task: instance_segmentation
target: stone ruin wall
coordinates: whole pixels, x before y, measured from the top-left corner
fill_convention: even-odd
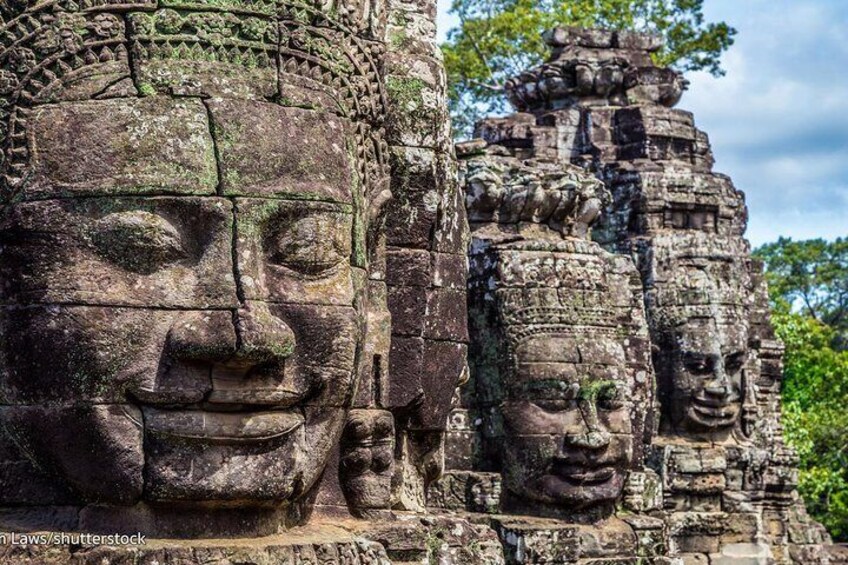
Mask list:
[[[1,544],[2,563],[692,563],[827,562],[826,534],[807,518],[796,494],[793,453],[783,445],[779,422],[780,345],[771,333],[762,271],[748,256],[743,198],[726,178],[713,173],[706,136],[694,128],[690,114],[672,108],[685,86],[679,75],[650,65],[654,39],[636,35],[556,30],[552,60],[511,80],[506,91],[519,114],[481,122],[478,141],[452,148],[433,3],[401,0],[306,3],[277,0],[13,0],[0,4],[0,136],[3,142],[0,232],[0,336],[0,531],[144,532],[153,540],[144,546]],[[693,316],[709,327],[690,339],[716,346],[714,334],[746,340],[738,419],[693,432],[667,414],[680,360],[664,345]],[[706,411],[722,421],[724,407]]]

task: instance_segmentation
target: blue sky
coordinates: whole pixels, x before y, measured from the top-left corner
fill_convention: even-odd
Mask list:
[[[750,217],[747,236],[755,246],[785,236],[799,239],[822,237],[829,239],[848,235],[848,0],[705,0],[704,11],[707,21],[725,21],[738,29],[737,41],[722,58],[727,75],[717,79],[705,73],[689,73],[691,86],[677,107],[694,112],[697,126],[709,134],[716,158],[716,171],[731,175],[736,186],[746,193]],[[439,38],[456,22],[447,12],[451,0],[439,0]]]

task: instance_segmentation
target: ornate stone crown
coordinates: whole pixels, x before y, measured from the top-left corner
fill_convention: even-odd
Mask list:
[[[583,236],[609,200],[610,196],[603,183],[576,166],[536,162],[522,162],[513,158],[489,157],[468,160],[466,179],[466,206],[471,223],[515,224],[526,223],[543,224],[565,235]]]
[[[678,102],[688,83],[678,71],[655,66],[650,55],[663,45],[657,36],[620,31],[586,30],[575,28],[557,28],[546,34],[546,41],[553,51],[551,59],[543,65],[526,71],[506,82],[505,87],[508,99],[516,109],[533,111],[561,108],[576,104],[624,106],[632,102],[648,102],[670,107]]]
[[[368,1],[301,3],[278,0],[56,0],[40,2],[19,1],[6,5],[2,12],[5,22],[0,25],[0,141],[3,145],[1,200],[12,199],[27,176],[29,153],[26,141],[26,124],[31,107],[44,103],[165,93],[169,95],[257,99],[332,112],[356,123],[361,178],[376,196],[385,192],[387,147],[382,136],[382,122],[387,108],[379,60],[384,50],[381,40],[382,10],[379,4]]]

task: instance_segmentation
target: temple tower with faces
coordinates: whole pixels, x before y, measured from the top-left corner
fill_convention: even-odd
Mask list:
[[[441,472],[444,429],[451,395],[466,373],[465,252],[467,229],[454,175],[443,72],[435,42],[435,3],[259,0],[50,0],[0,2],[0,288],[0,517],[6,529],[112,533],[142,532],[149,537],[254,537],[285,532],[291,527],[359,519],[355,528],[324,536],[277,539],[279,547],[253,546],[239,559],[383,563],[395,549],[389,542],[355,541],[357,534],[397,512],[422,510],[427,483]],[[154,548],[116,549],[103,558],[208,561],[188,543],[158,558]],[[32,546],[34,562],[70,561],[68,543],[48,557]],[[223,547],[215,557],[223,562],[240,550]],[[21,562],[2,545],[1,562]]]
[[[459,145],[473,238],[469,304],[474,305],[475,285],[494,290],[502,284],[497,275],[476,281],[474,259],[489,247],[476,239],[480,208],[493,207],[500,237],[519,239],[502,225],[536,220],[540,188],[548,171],[569,172],[575,165],[603,182],[609,194],[591,231],[592,239],[609,251],[632,258],[640,275],[657,389],[656,433],[645,447],[647,473],[632,473],[624,489],[624,507],[664,520],[668,555],[694,563],[827,562],[825,531],[806,516],[796,489],[795,455],[783,442],[780,421],[781,346],[769,325],[767,297],[760,265],[752,259],[744,236],[747,214],[743,196],[727,177],[712,171],[713,160],[706,134],[695,127],[692,114],[676,108],[687,83],[675,70],[655,67],[650,57],[661,45],[654,36],[596,30],[554,29],[546,37],[552,51],[549,61],[506,82],[506,95],[517,112],[505,117],[484,119],[476,125],[475,141]],[[461,470],[436,493],[440,502],[495,510],[493,499],[506,497],[508,474],[485,477],[469,472],[477,458],[486,461],[486,399],[466,393],[449,423],[449,463]],[[483,266],[495,272],[513,264],[511,258],[490,257]],[[477,336],[471,309],[472,344],[489,338]],[[518,196],[513,186],[526,183],[525,194]],[[480,447],[470,451],[468,438],[478,440]]]

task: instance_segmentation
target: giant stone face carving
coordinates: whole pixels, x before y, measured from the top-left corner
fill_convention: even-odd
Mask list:
[[[746,376],[749,363],[749,334],[750,306],[746,287],[748,278],[743,262],[717,251],[714,258],[700,257],[691,248],[684,252],[665,245],[657,245],[653,255],[656,259],[654,268],[659,282],[648,293],[648,309],[657,347],[654,358],[663,413],[662,424],[665,431],[697,439],[720,440],[728,438],[733,431],[745,432],[742,425],[742,414],[746,405],[751,403],[751,384]]]
[[[370,299],[369,264],[380,256],[378,211],[387,194],[378,121],[382,101],[368,46],[344,26],[310,27],[319,14],[302,9],[299,21],[288,20],[283,5],[254,4],[255,14],[225,17],[193,3],[188,11],[151,10],[144,2],[125,20],[58,1],[20,17],[42,26],[21,40],[22,47],[0,52],[9,88],[1,102],[9,131],[26,133],[6,137],[4,207],[0,223],[1,329],[0,384],[6,427],[26,453],[43,468],[66,483],[82,502],[130,504],[179,501],[228,506],[276,506],[301,500],[317,481],[339,440],[358,377],[366,369],[367,311],[385,307]],[[107,58],[100,51],[114,35],[122,40]],[[76,34],[77,43],[47,41]],[[38,71],[53,79],[31,84]],[[21,26],[14,19],[7,27],[11,34]],[[333,38],[336,49],[318,49]],[[127,57],[139,72],[130,77]],[[135,45],[129,56],[123,42]]]
[[[670,424],[675,428],[699,432],[723,429],[732,426],[737,422],[741,409],[743,393],[742,373],[747,359],[747,329],[744,319],[692,318],[676,329],[675,336],[680,347],[671,352],[672,361],[672,377],[668,400]]]

